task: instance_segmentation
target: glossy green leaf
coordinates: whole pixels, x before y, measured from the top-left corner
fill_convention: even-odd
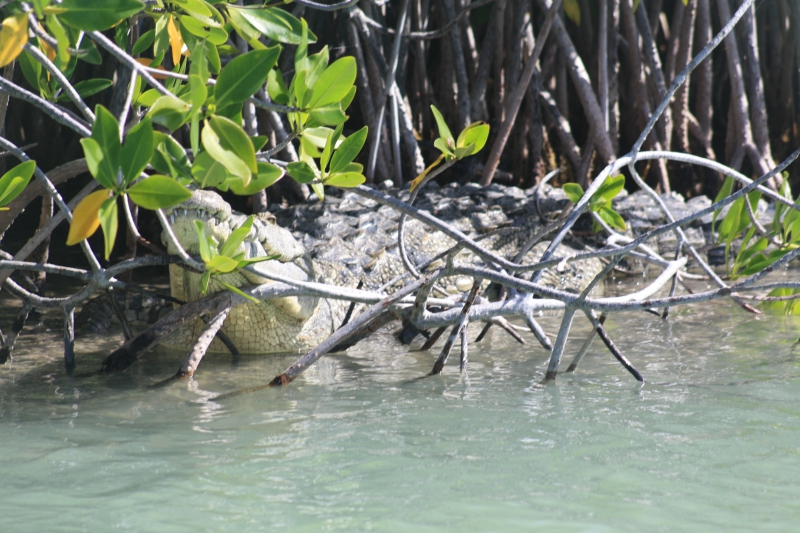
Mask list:
[[[117,120],[105,107],[98,105],[95,109],[96,120],[93,125],[91,138],[95,140],[99,145],[103,155],[97,168],[98,175],[94,177],[103,184],[112,184],[109,188],[115,189],[117,182],[117,177],[120,166],[120,155],[121,145],[119,137],[119,125]]]
[[[191,198],[192,192],[187,189],[170,177],[161,175],[153,175],[135,184],[127,189],[127,193],[133,202],[142,207],[152,210],[169,207],[176,205]]]
[[[459,160],[465,157],[472,155],[475,151],[475,144],[471,144],[463,147],[456,147],[454,151],[455,158]]]
[[[167,174],[173,175],[173,177],[185,177],[187,178],[191,176],[191,166],[184,148],[170,136],[154,130],[154,144],[156,148],[154,152],[150,164],[158,171]]]
[[[576,205],[584,195],[584,191],[580,185],[576,183],[567,183],[563,185],[562,189],[569,199]]]
[[[326,68],[316,81],[311,89],[311,95],[307,106],[312,109],[325,107],[334,104],[339,104],[343,98],[347,95],[354,83],[356,78],[357,70],[356,62],[354,58],[350,56],[345,56],[336,61]]]
[[[228,273],[236,269],[238,261],[224,255],[217,255],[206,262],[206,267],[213,272]]]
[[[347,111],[354,98],[356,94],[356,87],[352,86],[346,95],[342,99],[340,103],[342,111]]]
[[[448,156],[450,158],[454,157],[454,153],[448,148],[445,141],[440,138],[434,139],[434,147],[440,150],[440,151],[444,156]]]
[[[303,161],[289,163],[286,168],[286,172],[296,181],[300,183],[310,183],[317,177],[315,172],[309,164]]]
[[[620,175],[607,178],[594,195],[605,200],[610,200],[617,196],[623,189],[625,184],[625,177]]]
[[[321,149],[325,147],[329,134],[333,132],[333,129],[326,127],[316,127],[312,128],[307,128],[302,131],[302,139],[304,139],[317,148]],[[334,147],[338,149],[345,140],[341,136],[336,142]]]
[[[221,146],[225,149],[234,152],[247,166],[252,173],[257,172],[257,168],[254,147],[247,134],[240,125],[226,118],[217,116],[212,116],[208,121],[208,125],[212,128],[219,138]]]
[[[189,119],[191,111],[191,106],[182,100],[173,96],[165,95],[157,99],[150,109],[147,115],[153,123],[161,125],[170,131],[174,131]]]
[[[109,87],[113,84],[113,80],[101,78],[97,78],[95,79],[90,79],[75,83],[73,87],[77,91],[81,98],[86,98],[102,91]],[[58,101],[63,102],[72,101],[67,94],[62,92],[58,97]]]
[[[194,159],[191,170],[192,175],[202,188],[215,187],[221,184],[230,177],[232,176],[223,165],[211,157],[207,151],[202,151]]]
[[[151,29],[140,35],[140,36],[134,45],[131,53],[135,56],[140,54],[152,46],[155,38],[155,30]]]
[[[254,218],[251,214],[240,227],[231,232],[231,234],[223,245],[219,252],[221,256],[232,257],[246,237],[252,228]]]
[[[194,17],[179,15],[178,18],[181,24],[181,28],[200,39],[206,39],[211,43],[215,45],[220,45],[226,43],[229,37],[227,32],[221,28],[211,27],[207,29],[205,24]]]
[[[57,39],[57,57],[55,62],[58,67],[63,71],[70,61],[70,55],[68,49],[71,43],[65,29],[57,17],[50,15],[46,17],[46,25],[51,34]]]
[[[355,187],[364,183],[367,179],[361,173],[347,172],[345,173],[340,173],[333,175],[325,181],[325,185],[335,186],[345,188]]]
[[[302,25],[300,21],[290,13],[284,10],[276,8],[259,8],[257,9],[237,9],[240,13],[254,28],[267,37],[276,41],[289,44],[301,44]],[[316,36],[309,31],[308,36],[309,42],[316,42]]]
[[[221,164],[232,174],[240,178],[245,185],[249,183],[252,173],[248,164],[240,158],[227,142],[223,143],[222,139],[207,122],[201,133],[201,138],[203,146],[210,156]],[[246,134],[242,131],[247,146],[252,150],[252,145],[247,138]],[[253,161],[255,158],[253,151]]]
[[[104,154],[98,142],[91,138],[85,138],[80,140],[89,171],[102,186],[112,189],[116,186],[115,180],[111,179],[107,174],[101,173],[100,168],[104,158]]]
[[[91,39],[82,39],[78,49],[85,52],[78,56],[78,59],[93,65],[100,65],[104,62],[99,51],[92,41]]]
[[[84,31],[99,31],[109,29],[120,21],[129,17],[142,10],[145,6],[137,0],[103,0],[99,2],[95,0],[63,0],[57,7],[59,17],[61,21],[71,26]]]
[[[465,155],[472,155],[478,152],[483,148],[487,141],[490,130],[489,125],[484,122],[475,122],[466,127],[460,134],[456,142],[456,147],[465,147],[473,145],[473,151]]]
[[[21,193],[31,180],[36,167],[35,161],[31,160],[15,166],[3,175],[0,179],[0,206],[4,206],[11,202]]]
[[[284,176],[284,171],[279,167],[270,163],[258,161],[258,173],[251,177],[251,181],[247,186],[243,186],[241,180],[237,179],[228,182],[229,190],[237,195],[248,196],[260,191],[274,184]]]
[[[341,144],[332,157],[330,169],[331,173],[338,172],[343,172],[348,165],[352,162],[362,149],[366,141],[368,134],[368,126],[364,127],[352,134],[345,140]]]
[[[104,258],[108,260],[113,249],[118,230],[118,209],[116,197],[112,197],[104,201],[98,211],[98,216],[104,236],[104,246],[105,244]]]
[[[34,89],[38,91],[40,83],[42,68],[41,64],[33,58],[27,51],[23,51],[17,58],[24,77],[28,84]]]
[[[324,177],[333,150],[332,143],[333,145],[333,132],[331,132],[324,148],[321,155],[320,162],[321,175]]]
[[[207,238],[205,234],[203,221],[198,220],[194,220],[194,224],[195,228],[198,238],[198,246],[201,258],[205,264],[206,263],[211,260],[212,255]]]
[[[433,105],[431,105],[431,109],[435,118],[439,132],[440,137],[444,143],[448,150],[452,151],[455,147],[455,140],[451,132],[439,110]]]
[[[126,184],[133,182],[144,170],[152,157],[154,146],[154,138],[152,125],[149,119],[145,118],[128,132],[121,150],[121,163],[124,179]]]
[[[255,50],[234,58],[223,68],[218,77],[215,89],[215,98],[218,108],[234,103],[242,102],[254,94],[265,82],[268,74],[276,62],[280,54],[280,46],[275,46],[262,50]]]
[[[306,66],[305,64],[307,59],[308,51],[308,44],[310,31],[309,31],[307,23],[305,19],[301,19],[301,37],[295,52],[294,62],[295,66],[295,70],[297,74],[303,71]]]
[[[607,207],[603,207],[598,210],[598,214],[610,227],[625,231],[626,225],[624,220],[616,211],[611,208]]]
[[[288,103],[290,99],[290,94],[286,86],[280,70],[276,69],[269,70],[267,81],[267,91],[272,101],[278,104],[284,105]]]
[[[305,69],[306,71],[306,82],[309,87],[313,86],[328,66],[329,62],[329,50],[327,45],[322,48],[320,52],[308,56]]]

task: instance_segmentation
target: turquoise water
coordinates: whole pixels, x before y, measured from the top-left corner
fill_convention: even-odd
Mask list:
[[[800,367],[791,347],[800,335],[798,318],[754,317],[723,303],[713,303],[674,311],[668,323],[646,313],[612,316],[606,325],[618,345],[649,381],[644,386],[634,382],[597,341],[575,375],[560,375],[556,384],[541,385],[547,354],[537,346],[519,346],[498,330],[482,345],[472,345],[468,377],[457,375],[457,353],[442,376],[417,380],[431,368],[436,353],[411,352],[384,339],[326,359],[290,386],[215,400],[215,395],[265,383],[291,363],[292,357],[245,358],[234,368],[228,356],[205,359],[195,380],[158,389],[150,386],[177,371],[181,354],[154,353],[121,375],[67,378],[61,368],[56,318],[21,338],[14,364],[0,368],[0,532],[111,531],[203,532],[208,531],[562,531],[567,532],[796,531],[800,522]],[[101,345],[80,345],[79,371],[95,370],[113,339],[102,339]],[[574,336],[565,359],[568,363],[582,341]],[[556,333],[557,319],[544,318],[547,332]],[[587,331],[584,321],[576,320],[577,331]]]

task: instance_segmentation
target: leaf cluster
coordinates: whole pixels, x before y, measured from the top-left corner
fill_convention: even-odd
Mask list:
[[[623,175],[619,175],[607,178],[590,200],[588,207],[591,212],[596,212],[603,221],[613,228],[625,231],[626,225],[624,220],[613,208],[612,200],[623,190],[625,183],[625,179]],[[563,185],[563,190],[568,197],[573,203],[577,204],[584,195],[584,190],[578,183],[567,183]],[[602,226],[593,220],[593,231],[598,232],[602,230]]]

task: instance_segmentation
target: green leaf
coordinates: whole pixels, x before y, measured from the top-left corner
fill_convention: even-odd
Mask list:
[[[50,15],[46,17],[46,24],[51,33],[57,40],[57,53],[56,64],[60,69],[64,70],[67,65],[70,61],[70,57],[68,49],[70,44],[68,35],[65,29],[57,17]]]
[[[352,86],[348,92],[343,98],[340,102],[342,111],[346,111],[352,102],[356,94],[356,87]]]
[[[17,58],[24,77],[30,86],[36,90],[39,90],[42,68],[41,64],[33,58],[27,51],[23,51]]]
[[[204,263],[206,263],[211,260],[212,255],[207,238],[205,234],[203,221],[198,220],[194,220],[194,224],[198,238],[198,246],[201,257]]]
[[[308,57],[306,63],[306,82],[309,87],[313,86],[327,67],[329,63],[329,52],[327,44],[321,51]]]
[[[622,190],[625,184],[625,177],[621,174],[616,176],[607,178],[599,188],[595,194],[595,196],[604,200],[610,200],[617,196]]]
[[[212,158],[210,154],[206,151],[201,151],[195,158],[191,170],[192,175],[202,188],[211,187],[216,187],[226,181],[231,175],[223,165]]]
[[[254,147],[245,131],[236,123],[226,118],[217,116],[213,116],[208,120],[208,124],[217,135],[220,143],[223,149],[233,152],[241,160],[246,164],[251,173],[257,172],[257,168]]]
[[[150,109],[147,115],[153,122],[162,126],[172,132],[182,125],[189,119],[191,111],[191,106],[182,100],[170,95],[164,95],[157,99]]]
[[[475,144],[471,144],[463,147],[456,147],[454,153],[457,160],[460,160],[465,157],[472,155],[475,151]]]
[[[174,178],[191,176],[191,170],[189,161],[185,151],[181,145],[170,136],[154,130],[154,144],[157,148],[154,152],[150,163],[154,168],[160,172],[173,175]]]
[[[240,14],[257,30],[267,37],[276,41],[289,44],[301,44],[302,24],[298,19],[285,10],[274,8],[260,8],[258,9],[239,9]],[[316,36],[309,31],[308,38],[309,42],[316,42]]]
[[[232,232],[220,250],[220,255],[223,256],[232,257],[251,230],[253,224],[254,216],[250,215],[242,225]]]
[[[329,134],[333,133],[334,130],[328,127],[316,127],[312,128],[307,128],[303,130],[301,138],[311,144],[316,148],[323,149],[326,145]],[[345,140],[340,137],[336,142],[334,147],[338,149]],[[319,157],[319,155],[315,155],[314,157]]]
[[[187,189],[170,177],[161,175],[153,175],[133,185],[126,191],[133,202],[142,207],[152,210],[169,207],[176,205],[191,198],[192,192]]]
[[[139,39],[138,39],[134,45],[131,53],[135,56],[140,54],[149,48],[153,44],[155,37],[155,30],[151,29],[140,35]]]
[[[223,68],[218,77],[215,89],[215,99],[217,107],[222,107],[234,103],[242,102],[254,94],[265,82],[268,74],[276,62],[280,54],[280,46],[276,46],[261,50],[255,50],[237,57],[232,60]]]
[[[567,183],[563,185],[562,189],[569,199],[576,205],[584,195],[584,191],[580,185],[576,183]]]
[[[731,194],[733,188],[734,182],[733,178],[731,176],[727,176],[719,192],[715,198],[713,203],[716,204],[717,203]],[[718,210],[714,212],[712,219],[712,229],[714,229],[717,218],[721,211],[722,210]]]
[[[89,171],[95,178],[98,182],[106,188],[114,188],[116,185],[115,181],[105,174],[101,173],[100,168],[104,158],[102,149],[97,141],[91,138],[85,138],[80,140]]]
[[[113,81],[109,79],[98,78],[96,79],[90,79],[75,83],[73,87],[77,91],[81,98],[86,98],[100,92],[109,87],[113,84]],[[72,101],[66,93],[61,93],[57,100],[63,102]]]
[[[454,157],[454,153],[447,147],[446,142],[442,138],[438,138],[434,140],[434,147],[440,150],[444,156],[447,156],[449,160]]]
[[[352,134],[345,140],[341,144],[332,157],[330,169],[331,173],[339,172],[343,172],[348,165],[352,162],[362,149],[366,141],[368,134],[368,126],[364,127]]]
[[[610,227],[625,231],[626,225],[624,220],[616,211],[609,207],[603,207],[598,210],[598,214]]]
[[[228,34],[224,29],[215,27],[206,28],[207,25],[200,21],[196,17],[188,16],[178,15],[181,25],[181,29],[185,29],[188,33],[202,39],[206,39],[211,43],[215,45],[221,45],[228,41]]]
[[[286,168],[287,173],[296,181],[304,184],[311,183],[317,176],[316,174],[310,165],[304,161],[295,162],[289,163]]]
[[[229,273],[236,269],[239,261],[223,255],[217,255],[206,262],[206,268],[215,273]]]
[[[35,161],[31,160],[13,167],[0,178],[0,206],[5,206],[16,198],[24,189],[28,185],[36,167]]]
[[[305,63],[307,59],[308,51],[309,30],[306,20],[301,18],[301,37],[295,52],[295,56],[294,60],[296,75],[303,71],[305,67]]]
[[[335,186],[343,188],[348,188],[355,187],[364,183],[367,179],[361,173],[349,172],[333,174],[329,179],[325,180],[325,185]]]
[[[98,211],[98,217],[103,231],[105,248],[104,258],[108,260],[113,249],[118,229],[118,209],[116,196],[104,201]]]
[[[258,161],[258,173],[251,177],[251,181],[247,186],[243,186],[241,180],[235,179],[227,182],[230,191],[237,195],[244,196],[248,196],[260,191],[274,184],[284,176],[284,171],[279,167],[270,163]]]
[[[345,56],[336,61],[326,68],[316,81],[310,90],[311,94],[308,106],[310,109],[321,108],[335,103],[339,104],[348,93],[355,82],[357,71],[357,67],[355,59],[350,56]]]
[[[203,146],[209,155],[224,166],[228,172],[240,178],[243,183],[249,183],[251,176],[251,172],[248,166],[234,151],[223,145],[220,138],[207,122],[201,133],[201,138]],[[252,148],[248,138],[247,144]]]
[[[286,86],[280,70],[276,69],[269,70],[267,81],[267,91],[272,101],[278,104],[287,105],[290,99],[290,94]]]
[[[472,152],[465,154],[465,156],[472,155],[480,151],[484,146],[488,138],[490,130],[489,125],[482,121],[473,123],[466,127],[460,134],[456,142],[456,147],[466,147],[472,145],[474,145]]]
[[[147,117],[131,129],[126,136],[124,144],[121,149],[121,164],[125,183],[128,184],[134,181],[144,170],[152,157],[154,146],[154,136],[151,122]]]
[[[324,177],[333,150],[332,143],[333,145],[333,132],[331,132],[325,146],[323,150],[320,158],[320,162],[321,176]]]
[[[309,184],[311,188],[312,189],[319,199],[320,201],[324,201],[325,196],[324,195],[324,187],[321,183],[317,182],[313,182]]]
[[[451,132],[439,110],[433,105],[431,105],[431,109],[434,115],[439,131],[440,137],[447,149],[451,151],[455,149],[455,141]],[[444,150],[439,149],[444,153]]]
[[[103,0],[99,2],[95,0],[64,0],[57,7],[60,20],[71,26],[84,31],[99,31],[109,29],[120,21],[129,17],[142,10],[145,6],[137,0]]]
[[[111,184],[108,188],[115,189],[117,186],[117,177],[120,166],[120,154],[121,146],[119,136],[119,125],[117,120],[105,107],[98,105],[95,109],[96,120],[93,125],[91,138],[95,140],[99,145],[103,155],[97,168],[98,175],[94,176],[102,185]]]
[[[206,84],[202,80],[200,76],[196,74],[191,74],[189,77],[189,83],[190,91],[189,96],[192,106],[191,115],[195,118],[202,110],[202,106],[204,105],[208,95]]]
[[[79,59],[89,64],[98,65],[102,65],[103,60],[98,49],[90,39],[82,39],[78,49],[87,52],[77,57]]]
[[[260,301],[256,298],[251,295],[245,293],[241,290],[233,286],[218,280],[218,283],[230,291],[249,300],[254,303],[260,303]]]

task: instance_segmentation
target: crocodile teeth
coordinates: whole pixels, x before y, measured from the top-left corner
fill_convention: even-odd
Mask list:
[[[174,224],[175,222],[176,217],[174,212],[172,213],[170,213],[168,218],[171,224]]]

